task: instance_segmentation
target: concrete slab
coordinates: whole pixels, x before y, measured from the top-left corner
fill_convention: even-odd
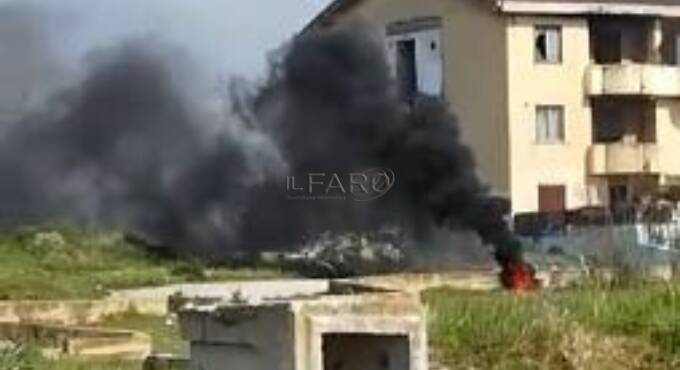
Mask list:
[[[69,326],[87,325],[95,323],[105,317],[133,310],[138,313],[162,316],[167,313],[167,300],[152,300],[139,298],[141,299],[110,299],[94,301],[0,301],[0,323],[41,323],[45,324]]]
[[[290,298],[297,296],[306,296],[326,292],[329,288],[329,280],[295,279],[282,279],[276,280],[195,284],[180,284],[161,287],[125,290],[115,292],[110,296],[110,300],[136,300],[140,299],[161,300],[167,301],[169,297],[179,293],[184,297],[195,298],[227,300],[237,295],[252,302],[260,302],[265,300]]]

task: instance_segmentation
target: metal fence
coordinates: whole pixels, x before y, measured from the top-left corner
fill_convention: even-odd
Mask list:
[[[598,267],[610,267],[618,269],[624,268],[635,273],[668,277],[677,276],[678,268],[680,264],[680,251],[678,247],[680,239],[680,223],[673,222],[660,224],[605,225],[569,227],[556,232],[523,237],[528,250],[542,256],[558,254],[571,257],[573,261],[578,261],[583,268]]]

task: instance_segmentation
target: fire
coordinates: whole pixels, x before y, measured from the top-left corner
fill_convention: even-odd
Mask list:
[[[535,270],[530,264],[523,262],[511,262],[504,267],[500,275],[501,282],[505,288],[517,292],[523,292],[535,290],[539,287],[538,282],[535,277]]]

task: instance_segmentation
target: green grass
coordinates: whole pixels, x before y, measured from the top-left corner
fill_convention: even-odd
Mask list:
[[[630,370],[634,369],[667,370],[680,368],[680,285],[640,285],[628,287],[585,287],[561,291],[549,291],[519,296],[504,292],[490,293],[468,293],[449,290],[435,290],[424,294],[430,310],[430,336],[438,357],[452,369],[517,370],[581,370]]]
[[[71,358],[49,359],[40,354],[40,352],[31,348],[19,348],[12,350],[0,350],[0,370],[141,370],[142,366],[141,362],[107,359],[83,359]]]
[[[0,300],[87,299],[103,297],[110,290],[185,282],[267,278],[281,276],[281,271],[215,268],[208,269],[195,262],[179,260],[165,259],[151,255],[141,248],[127,242],[120,233],[78,229],[65,226],[24,228],[0,234]]]
[[[141,362],[118,360],[102,360],[67,358],[68,359],[53,360],[43,359],[35,363],[30,370],[141,370],[142,366]]]

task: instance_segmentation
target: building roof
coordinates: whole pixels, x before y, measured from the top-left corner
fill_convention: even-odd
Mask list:
[[[303,33],[312,28],[318,25],[323,24],[330,18],[335,15],[344,11],[363,1],[364,0],[334,0],[327,6],[315,17],[305,26],[302,32]]]
[[[649,5],[680,5],[677,0],[501,0],[498,2],[503,3],[523,2],[532,3],[591,3],[614,4],[620,4]]]
[[[562,14],[566,15],[589,14],[608,14],[680,17],[680,0],[487,0],[495,2],[498,10],[504,13],[547,14]],[[332,17],[349,9],[365,0],[334,0],[306,26],[303,32],[317,25],[322,25]],[[454,0],[441,0],[445,1],[456,1]]]
[[[638,15],[659,16],[680,17],[680,0],[497,0],[498,9],[502,12],[510,13],[563,14],[567,15],[580,14],[605,14]]]

